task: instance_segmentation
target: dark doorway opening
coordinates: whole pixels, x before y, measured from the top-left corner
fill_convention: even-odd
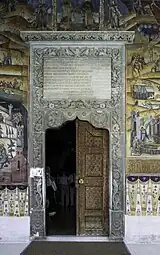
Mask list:
[[[49,129],[46,130],[45,158],[46,172],[46,235],[76,235],[76,192],[75,188],[76,166],[76,121],[69,121],[59,128]]]

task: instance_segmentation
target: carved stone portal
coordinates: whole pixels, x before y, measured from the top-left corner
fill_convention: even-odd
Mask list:
[[[41,32],[22,32],[22,38],[30,41],[30,98],[30,117],[29,148],[29,160],[30,168],[40,168],[44,170],[45,164],[45,130],[50,127],[59,127],[66,121],[73,120],[77,117],[81,120],[85,120],[89,122],[94,126],[100,128],[108,129],[110,134],[110,215],[110,224],[109,237],[114,239],[123,238],[124,232],[124,196],[125,184],[124,180],[125,168],[125,43],[132,43],[134,38],[134,32],[115,32],[110,32],[56,32],[51,32],[45,33]],[[43,64],[44,58],[53,56],[58,57],[68,57],[71,55],[75,57],[91,56],[93,57],[104,56],[111,59],[111,100],[99,100],[97,99],[83,100],[83,98],[72,99],[54,100],[49,101],[43,98]],[[46,235],[45,228],[45,193],[43,171],[41,175],[38,174],[34,176],[34,171],[32,170],[30,191],[31,219],[31,236],[38,235],[42,237]]]

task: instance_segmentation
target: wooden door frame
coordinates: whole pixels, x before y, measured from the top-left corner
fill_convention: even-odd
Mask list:
[[[87,121],[95,127],[109,130],[110,148],[110,177],[109,181],[110,191],[110,210],[109,215],[110,221],[109,237],[115,240],[124,238],[124,212],[125,178],[125,44],[134,42],[134,32],[113,31],[109,32],[105,31],[93,32],[38,32],[29,31],[21,33],[23,40],[30,42],[30,93],[29,116],[29,145],[28,153],[30,173],[29,185],[30,189],[30,236],[46,237],[45,224],[45,198],[44,179],[45,157],[45,130],[49,128],[60,127],[65,121],[73,120],[77,117],[81,120]],[[91,56],[103,56],[110,59],[112,64],[111,81],[111,98],[107,100],[100,100],[96,98],[90,98],[88,101],[81,98],[74,99],[62,98],[62,100],[48,100],[43,97],[44,69],[43,68],[44,59],[50,57],[58,56],[62,48],[63,56],[68,58],[74,53],[75,57]]]

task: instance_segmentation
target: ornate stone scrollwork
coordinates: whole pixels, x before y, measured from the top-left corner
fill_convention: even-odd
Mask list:
[[[124,234],[124,216],[123,212],[116,211],[112,211],[111,214],[112,215],[111,218],[111,226],[112,224],[111,235],[109,235],[113,238],[118,238],[116,237],[123,238]]]
[[[109,117],[107,113],[105,111],[101,110],[96,110],[98,111],[91,112],[90,116],[90,120],[89,122],[94,126],[100,128],[110,129],[109,121]]]
[[[34,177],[34,179],[31,179],[31,191],[32,197],[30,205],[32,211],[34,209],[38,210],[43,209],[43,202],[42,187],[42,177]]]
[[[31,223],[30,221],[31,229],[31,236],[42,237],[45,235],[44,221],[45,213],[44,209],[42,210],[32,210],[30,216],[31,214]]]
[[[25,31],[21,32],[21,38],[25,41],[73,41],[115,41],[119,42],[121,41],[125,43],[133,43],[134,38],[135,36],[135,32],[127,31],[98,31],[74,32],[62,31],[64,32],[48,32],[28,31]]]
[[[49,110],[45,116],[46,126],[46,127],[50,128],[55,127],[60,127],[65,121],[64,115],[62,111],[58,110],[51,110],[51,111]]]
[[[124,230],[123,215],[124,213],[123,208],[124,204],[123,197],[123,190],[124,186],[123,177],[125,169],[123,165],[124,135],[124,97],[125,89],[123,77],[124,66],[124,47],[121,42],[133,43],[134,33],[130,32],[120,32],[115,32],[66,32],[59,33],[57,32],[45,33],[31,32],[22,32],[23,39],[33,41],[50,41],[48,47],[45,42],[39,45],[31,43],[31,75],[32,79],[31,84],[31,111],[30,113],[32,122],[30,123],[32,132],[31,142],[29,145],[33,154],[30,163],[31,167],[44,167],[44,145],[45,147],[44,135],[46,129],[60,126],[66,121],[75,119],[77,117],[81,120],[89,121],[95,127],[108,129],[110,133],[110,168],[112,179],[110,184],[112,200],[110,226],[110,235],[116,238],[122,237]],[[47,100],[43,97],[43,62],[44,58],[52,56],[61,56],[59,55],[76,57],[91,56],[97,57],[102,55],[111,59],[112,66],[111,81],[111,100],[100,100],[96,99],[90,100],[77,99]],[[35,181],[31,186],[31,204],[33,209],[31,217],[31,223],[33,226],[31,229],[31,236],[37,232],[41,234],[45,234],[45,224],[43,206],[43,202],[38,203],[37,199],[39,193],[43,193],[43,186],[40,190],[40,182]],[[97,46],[88,46],[86,42],[99,41],[103,42],[115,40],[117,44]],[[84,41],[83,46],[72,47],[72,41],[76,41]],[[68,41],[67,46],[61,42],[62,47],[52,41]],[[84,47],[84,42],[87,46]],[[39,211],[41,216],[38,215]]]

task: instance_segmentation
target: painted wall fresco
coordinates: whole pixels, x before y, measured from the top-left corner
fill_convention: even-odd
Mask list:
[[[147,198],[154,188],[159,190],[159,183],[152,177],[152,173],[159,173],[160,145],[160,37],[160,1],[156,0],[105,0],[104,11],[104,24],[100,24],[102,11],[99,0],[93,0],[89,1],[79,0],[65,1],[57,0],[57,8],[55,5],[56,1],[48,0],[0,0],[0,108],[0,184],[4,184],[11,185],[9,190],[5,185],[0,190],[0,215],[24,215],[25,209],[19,211],[19,213],[14,209],[17,205],[17,200],[20,206],[21,197],[20,186],[26,187],[27,181],[27,108],[29,88],[28,83],[29,76],[28,69],[29,54],[26,44],[21,40],[19,31],[24,30],[57,30],[61,31],[82,30],[98,30],[102,28],[106,30],[136,30],[136,36],[135,43],[127,47],[126,54],[127,58],[126,75],[126,122],[127,154],[127,193],[129,204],[126,205],[128,215],[152,215],[147,212],[149,205],[149,197],[144,207],[142,193],[133,195],[132,186],[142,190],[142,186],[146,186]],[[159,215],[159,204],[158,195],[155,196],[156,202],[152,202],[152,214]],[[133,173],[141,174],[142,177],[136,179],[131,177]],[[11,203],[12,210],[5,212],[5,208]],[[146,173],[150,174],[149,180],[143,181]],[[28,191],[24,188],[23,193],[27,194]],[[139,202],[141,209],[136,209]],[[138,203],[137,196],[141,198]],[[151,162],[154,157],[156,161]],[[144,164],[144,157],[146,157]],[[15,203],[13,206],[13,199]]]
[[[27,8],[24,15],[24,4],[22,1],[0,1],[0,6],[1,16],[0,21],[1,25],[0,34],[0,184],[4,184],[11,185],[22,184],[26,185],[28,181],[27,166],[27,120],[28,78],[28,63],[29,59],[27,46],[21,39],[19,35],[19,31],[24,28],[24,16],[30,21],[30,16],[25,16],[27,12]]]
[[[160,51],[159,44],[150,45],[149,43],[137,43],[128,48],[127,54],[127,92],[127,118],[126,122],[127,136],[127,156],[150,156],[155,157],[160,156]]]
[[[126,70],[126,97],[127,101],[126,112],[126,127],[127,149],[127,156],[142,157],[160,157],[160,44],[159,46],[160,32],[159,18],[160,12],[160,2],[156,1],[142,1],[133,1],[133,12],[135,17],[133,19],[135,22],[133,27],[136,32],[136,39],[134,44],[127,47],[126,56],[127,63]]]
[[[52,22],[53,24],[52,6],[52,0],[42,0],[44,1],[38,0],[0,0],[0,7],[1,17],[0,22],[2,27],[3,25],[2,31],[11,31],[11,29],[14,33],[18,34],[19,30],[51,30],[53,29]]]
[[[28,214],[29,207],[28,204],[28,187],[23,185],[21,186],[6,186],[2,185],[4,186],[0,186],[0,216],[14,216],[18,217],[23,216],[27,216]]]
[[[140,0],[138,1],[131,1],[133,9],[130,13],[130,18],[126,24],[126,28],[134,29],[136,33],[135,42],[133,45],[128,45],[126,51],[126,59],[127,63],[126,68],[126,152],[127,156],[126,165],[126,214],[130,216],[160,216],[160,133],[160,43],[160,1],[148,0],[146,1]]]
[[[100,0],[94,0],[90,1],[78,0],[80,1],[74,0],[71,1],[67,0],[65,1],[59,0],[57,2],[57,19],[56,17],[57,23],[57,30],[63,31],[64,30],[72,31],[75,30],[79,31],[82,30],[99,30],[100,14],[99,15],[100,5]]]
[[[160,216],[160,176],[130,176],[127,178],[126,187],[126,214],[130,216]]]

